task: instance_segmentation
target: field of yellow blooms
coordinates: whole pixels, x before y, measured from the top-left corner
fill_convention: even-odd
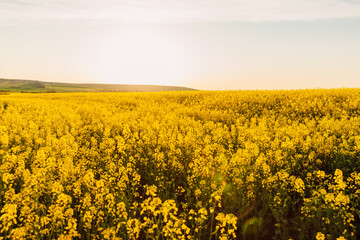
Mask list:
[[[96,93],[6,94],[0,95],[0,239],[223,239],[244,239],[355,240],[360,238],[360,89],[320,90],[272,91],[237,91],[146,93]]]

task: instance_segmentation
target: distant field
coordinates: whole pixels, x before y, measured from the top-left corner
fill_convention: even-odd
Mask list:
[[[26,80],[4,79],[0,79],[0,91],[5,92],[29,92],[33,93],[52,92],[148,92],[171,91],[187,91],[196,90],[191,88],[172,86],[145,85],[137,85],[115,84],[80,84],[60,83],[44,82],[42,81]]]
[[[0,239],[189,239],[300,240],[338,239],[359,240],[360,234],[360,89],[339,89],[334,90],[266,91],[203,91],[144,93],[65,93],[41,94],[11,93],[0,96]]]

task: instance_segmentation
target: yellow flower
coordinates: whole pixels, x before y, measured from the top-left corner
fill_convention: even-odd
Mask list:
[[[335,239],[338,240],[345,240],[347,239],[342,236],[339,237]]]
[[[316,240],[325,240],[325,235],[323,233],[319,232],[316,234]]]
[[[301,180],[303,179],[297,178],[296,178],[294,187],[296,192],[301,193],[299,194],[303,194],[305,189],[305,185],[303,181]]]

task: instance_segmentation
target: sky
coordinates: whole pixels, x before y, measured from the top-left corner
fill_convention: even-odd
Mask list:
[[[91,83],[147,84],[185,86],[205,90],[274,89],[360,87],[360,0],[100,0],[0,0],[0,78],[29,79],[57,82]]]

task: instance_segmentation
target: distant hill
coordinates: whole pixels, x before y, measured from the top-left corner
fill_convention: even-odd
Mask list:
[[[71,83],[46,82],[42,81],[31,80],[9,79],[4,79],[0,78],[0,91],[5,92],[31,92],[35,93],[46,92],[148,92],[171,91],[195,91],[196,89],[174,86],[147,85],[139,85],[117,84],[93,84]]]

